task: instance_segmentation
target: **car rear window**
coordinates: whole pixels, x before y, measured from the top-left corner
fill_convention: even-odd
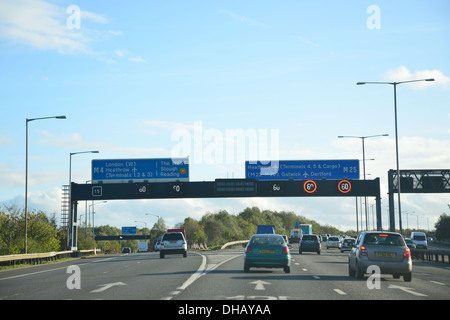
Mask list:
[[[404,245],[404,241],[402,239],[401,235],[393,234],[375,233],[373,234],[367,234],[364,238],[364,244],[369,245],[387,245],[398,246],[402,246]]]
[[[425,237],[426,236],[420,235],[415,235],[414,238],[414,240],[419,241],[424,241],[426,240]]]
[[[338,238],[336,237],[331,237],[330,236],[329,241],[338,241]]]
[[[260,235],[262,236],[256,236],[252,237],[251,242],[253,244],[262,244],[279,245],[283,244],[285,242],[283,238],[280,236],[267,236]]]
[[[180,233],[167,233],[163,236],[163,240],[173,241],[174,240],[183,240],[182,234]]]
[[[304,235],[302,239],[303,240],[317,240],[317,237],[314,235]]]

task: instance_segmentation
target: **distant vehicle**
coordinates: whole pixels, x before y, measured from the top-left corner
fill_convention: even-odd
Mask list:
[[[290,230],[290,241],[293,242],[297,242],[302,238],[303,234],[303,232],[301,228],[294,228]]]
[[[257,228],[257,234],[275,234],[274,226],[272,225],[258,225]]]
[[[338,236],[332,236],[328,238],[327,245],[327,249],[332,248],[336,248],[340,249],[341,245],[340,237]]]
[[[155,252],[160,251],[161,246],[161,242],[162,238],[157,238],[157,240],[154,246],[154,250]]]
[[[286,243],[287,244],[289,245],[289,241],[287,235],[282,235],[282,236]]]
[[[160,258],[164,258],[166,254],[183,254],[183,257],[187,257],[187,245],[186,240],[182,232],[166,232],[163,236],[161,241],[160,254]]]
[[[131,248],[129,247],[126,247],[122,248],[122,253],[131,253]]]
[[[405,243],[407,244],[408,248],[412,249],[416,249],[416,246],[413,240],[409,238],[405,238]]]
[[[341,252],[348,251],[350,251],[354,246],[356,242],[356,239],[352,238],[345,238],[342,243],[340,248]]]
[[[427,238],[425,233],[421,232],[411,232],[411,236],[410,237],[413,241],[415,244],[417,249],[427,249],[428,247]]]
[[[300,224],[299,227],[300,228],[302,229],[303,235],[309,234],[313,234],[312,229],[312,225],[310,224]]]
[[[318,235],[304,235],[300,241],[299,244],[299,254],[301,254],[304,252],[315,252],[318,254],[322,253],[321,252],[321,243]]]
[[[354,248],[350,251],[349,258],[349,275],[363,278],[369,266],[379,266],[381,274],[391,274],[396,278],[403,276],[404,281],[410,282],[412,278],[412,262],[410,249],[407,246],[401,234],[393,232],[363,232],[359,235]]]
[[[327,241],[328,239],[328,234],[322,234],[321,237],[322,237],[322,241]]]
[[[244,258],[244,272],[249,272],[251,267],[262,268],[283,268],[285,273],[290,273],[291,257],[289,249],[286,243],[281,235],[271,234],[256,234],[252,236],[245,249]]]
[[[147,252],[148,250],[148,243],[145,241],[142,241],[138,242],[138,248],[137,252],[139,253],[140,252]]]

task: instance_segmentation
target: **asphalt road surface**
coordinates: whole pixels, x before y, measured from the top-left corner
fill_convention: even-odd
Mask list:
[[[201,251],[189,252],[187,258],[177,255],[170,255],[163,259],[159,259],[159,253],[151,253],[104,255],[62,262],[4,271],[0,271],[0,300],[22,300],[26,299],[39,300],[124,300],[133,299],[185,301],[191,300],[219,300],[223,301],[244,300],[419,300],[450,300],[450,264],[413,261],[413,278],[411,282],[404,282],[402,278],[396,279],[388,275],[382,275],[379,281],[367,278],[360,280],[348,276],[347,253],[341,253],[336,249],[322,249],[322,254],[310,253],[299,254],[296,245],[291,250],[292,258],[291,273],[287,274],[281,269],[251,269],[249,273],[243,272],[243,248],[207,252]]]

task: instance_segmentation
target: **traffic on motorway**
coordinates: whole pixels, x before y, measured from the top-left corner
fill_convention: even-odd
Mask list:
[[[0,300],[33,299],[95,299],[200,300],[286,300],[307,299],[315,300],[342,299],[399,300],[416,299],[450,299],[450,265],[412,261],[408,244],[399,233],[374,231],[362,232],[357,238],[337,236],[338,246],[330,246],[326,243],[336,236],[326,235],[303,234],[301,239],[284,237],[273,233],[256,234],[243,246],[222,250],[187,250],[183,230],[168,230],[160,240],[159,252],[131,253],[127,250],[120,254],[99,255],[87,258],[21,269],[8,270],[0,272]]]

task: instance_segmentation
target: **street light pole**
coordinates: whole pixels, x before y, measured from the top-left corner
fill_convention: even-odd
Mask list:
[[[374,84],[384,84],[393,85],[394,89],[394,100],[395,122],[395,130],[396,150],[397,180],[398,200],[399,222],[399,230],[402,234],[402,229],[401,206],[401,202],[400,198],[401,190],[399,163],[398,139],[397,108],[397,96],[396,91],[397,85],[401,84],[426,81],[426,82],[435,81],[435,78],[430,78],[426,79],[411,80],[396,82],[357,82],[357,85]]]
[[[366,176],[365,163],[366,162],[365,155],[365,139],[370,138],[377,137],[388,136],[388,134],[377,134],[379,135],[363,136],[338,136],[338,138],[357,138],[362,140],[363,163],[363,179],[366,180]],[[365,197],[365,210],[366,228],[366,232],[368,229],[368,212],[367,201],[367,197]],[[362,222],[361,220],[361,224],[362,226]]]
[[[25,213],[25,232],[24,249],[24,253],[27,254],[27,232],[28,210],[28,123],[32,121],[38,120],[51,119],[66,119],[66,118],[67,117],[64,115],[60,116],[43,117],[37,118],[27,118],[26,121],[26,157],[25,188],[25,209],[24,207]]]

